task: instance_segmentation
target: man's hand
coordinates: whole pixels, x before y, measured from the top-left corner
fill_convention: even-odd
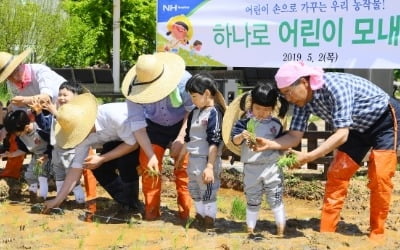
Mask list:
[[[312,161],[309,157],[309,156],[308,152],[302,152],[290,149],[288,152],[296,155],[296,163],[290,167],[293,168],[300,168],[305,164],[311,161]]]
[[[154,172],[159,172],[159,168],[158,164],[159,164],[158,160],[155,154],[154,153],[152,157],[150,157],[150,158],[147,165],[147,168]]]
[[[173,142],[171,145],[170,150],[170,156],[174,158],[178,157],[183,147],[184,143],[184,138],[180,136],[178,136]]]
[[[44,208],[42,212],[42,213],[47,214],[49,214],[50,213],[52,208],[54,208],[59,207],[60,203],[55,199],[51,199],[53,200],[48,200],[44,202]]]
[[[95,155],[91,155],[86,158],[83,164],[83,168],[92,170],[97,168],[101,166],[104,162],[104,158],[100,155],[99,155],[93,154]]]
[[[270,149],[269,146],[269,144],[270,140],[260,137],[256,137],[256,143],[251,145],[252,152],[253,151],[257,152],[264,151]]]

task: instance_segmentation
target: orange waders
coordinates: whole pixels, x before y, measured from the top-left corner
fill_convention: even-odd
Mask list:
[[[8,177],[18,179],[21,177],[21,171],[25,157],[25,154],[17,157],[8,158],[7,161],[6,165],[3,171],[1,172],[0,177]],[[9,146],[9,152],[13,152],[19,149],[16,140],[16,136],[17,135],[13,134],[9,137],[10,148]]]
[[[323,203],[320,227],[320,232],[335,232],[339,219],[340,213],[344,203],[347,194],[349,181],[360,166],[355,162],[345,153],[338,150],[328,170],[327,177],[327,181],[325,187],[325,193]]]
[[[161,176],[155,176],[150,173],[147,169],[148,158],[145,153],[141,148],[140,151],[139,157],[140,167],[139,171],[142,176],[142,190],[144,195],[145,203],[145,220],[154,220],[159,218],[161,214],[160,213],[161,184]],[[176,186],[178,198],[179,216],[183,219],[187,219],[189,216],[191,204],[191,198],[187,187],[189,179],[186,171],[187,167],[187,163],[188,157],[186,156],[183,164],[180,169],[175,169],[174,173],[176,177]],[[165,152],[165,149],[158,145],[152,144],[153,150],[158,160],[159,164],[159,172],[162,172],[163,157]]]
[[[86,195],[86,201],[88,201],[96,198],[97,196],[97,181],[92,171],[88,169],[84,169],[83,171],[84,183]],[[94,149],[89,149],[89,151],[88,155],[93,155],[96,153]]]

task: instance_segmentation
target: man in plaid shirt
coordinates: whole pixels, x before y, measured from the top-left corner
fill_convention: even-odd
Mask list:
[[[295,105],[290,131],[280,138],[273,140],[258,138],[254,150],[259,151],[269,149],[287,149],[298,145],[306,129],[309,116],[314,114],[331,124],[335,132],[317,148],[309,152],[292,151],[297,155],[297,167],[324,156],[333,150],[337,149],[333,160],[328,170],[322,211],[320,232],[335,232],[346,195],[350,178],[355,174],[367,152],[371,150],[369,160],[368,175],[369,181],[368,186],[371,191],[370,199],[370,232],[368,237],[372,240],[382,242],[384,238],[384,225],[388,214],[393,186],[391,179],[394,175],[397,163],[396,149],[399,144],[397,139],[399,131],[397,119],[400,115],[400,103],[371,82],[363,78],[351,74],[323,72],[322,69],[308,66],[301,62],[289,62],[280,67],[275,77],[276,81],[282,95],[291,103]]]

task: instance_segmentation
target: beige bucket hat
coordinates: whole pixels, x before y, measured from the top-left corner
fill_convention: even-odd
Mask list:
[[[0,52],[0,82],[2,82],[6,80],[12,73],[17,67],[19,65],[26,59],[31,52],[32,50],[29,48],[16,56],[15,56],[7,52]]]
[[[85,93],[79,95],[75,97],[69,102],[61,106],[60,107],[57,113],[57,122],[55,126],[55,132],[56,144],[60,147],[66,149],[75,147],[79,144],[88,136],[94,125],[97,115],[97,101],[94,95],[90,93]]]
[[[139,56],[136,64],[127,73],[123,80],[121,90],[122,94],[130,101],[143,104],[156,102],[168,96],[178,85],[185,71],[185,62],[180,56],[170,52],[160,52],[153,54],[147,54]]]

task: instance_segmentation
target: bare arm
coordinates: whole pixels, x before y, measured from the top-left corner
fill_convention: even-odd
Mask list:
[[[133,145],[129,145],[125,143],[122,143],[120,144],[112,150],[106,153],[101,155],[101,156],[103,159],[102,163],[110,161],[125,155],[135,150],[139,147],[137,143],[136,143]]]
[[[207,183],[211,183],[214,182],[214,174],[213,170],[217,156],[218,147],[215,145],[210,145],[208,155],[208,159],[206,167],[203,172],[203,182],[207,184]]]
[[[297,146],[300,142],[300,141],[304,134],[304,132],[300,131],[289,131],[289,132],[282,136],[277,138],[274,140],[269,140],[264,138],[258,137],[256,139],[257,143],[253,148],[254,151],[275,150],[286,150],[292,147],[293,147]]]
[[[51,97],[46,94],[37,94],[39,95],[29,96],[16,96],[11,99],[11,104],[21,107],[22,106],[27,106],[31,105],[34,101],[34,99],[38,99],[39,103],[47,102],[51,102]]]
[[[327,154],[331,152],[338,147],[347,141],[348,136],[349,132],[349,128],[339,128],[328,138],[318,147],[312,151],[308,152],[306,158],[307,162],[310,162],[319,158],[323,157]]]
[[[145,153],[149,159],[154,155],[154,152],[152,148],[152,145],[147,133],[146,128],[141,128],[141,129],[134,131],[134,135],[137,141],[141,148]]]
[[[47,213],[50,212],[51,208],[59,207],[61,203],[65,200],[68,195],[76,185],[82,173],[82,169],[80,168],[71,168],[68,172],[65,179],[60,191],[58,192],[56,197],[55,198],[51,200],[45,201],[45,207],[43,213]]]
[[[118,158],[127,154],[137,149],[138,148],[138,144],[137,143],[133,145],[129,145],[125,143],[122,143],[110,151],[104,154],[100,155],[90,155],[86,158],[84,162],[83,167],[89,169],[95,169],[99,167],[104,163]]]
[[[134,131],[134,135],[138,143],[141,148],[145,153],[149,160],[147,166],[150,169],[152,169],[156,171],[158,170],[158,160],[153,150],[152,145],[147,133],[146,128],[141,128],[141,129]]]
[[[176,138],[173,142],[171,146],[170,155],[172,157],[178,157],[182,148],[184,144],[184,138],[186,134],[187,123],[188,115],[189,117],[189,112],[186,112],[184,117],[183,122],[177,137]]]

